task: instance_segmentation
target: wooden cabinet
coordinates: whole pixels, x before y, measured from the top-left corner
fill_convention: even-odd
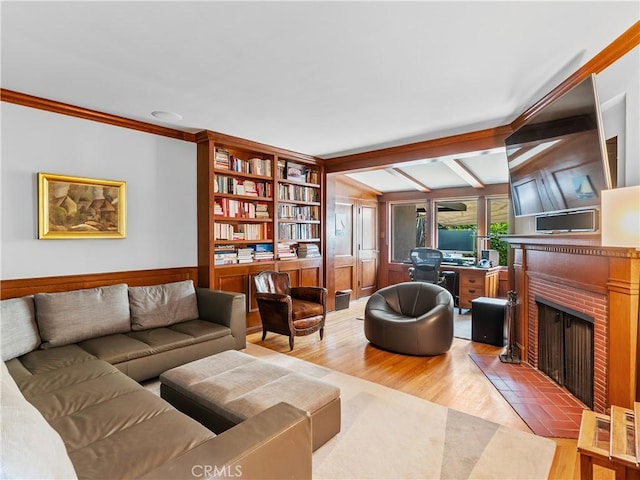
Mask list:
[[[500,267],[486,269],[482,269],[473,267],[446,267],[446,269],[456,270],[459,274],[459,296],[458,303],[459,309],[470,309],[472,300],[479,297],[497,297],[498,293],[499,277]]]
[[[258,330],[261,325],[253,288],[253,276],[264,270],[288,271],[292,285],[322,285],[322,232],[323,169],[321,164],[313,157],[210,131],[196,133],[197,149],[198,268],[198,284],[202,286],[246,294],[247,303],[247,326],[249,331]]]

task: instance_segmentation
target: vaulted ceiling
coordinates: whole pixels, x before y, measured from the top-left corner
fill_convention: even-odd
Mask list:
[[[233,2],[211,1],[181,2],[1,2],[1,76],[2,88],[191,132],[208,129],[325,158],[447,136],[507,124],[639,20],[640,5],[634,1],[583,1],[549,2],[528,1],[294,2]],[[504,152],[494,151],[472,156],[430,159],[394,169],[355,173],[355,177],[387,191],[507,182]],[[153,111],[176,113],[181,117],[154,118]],[[489,157],[496,168],[485,168]],[[406,182],[410,175],[419,185]]]

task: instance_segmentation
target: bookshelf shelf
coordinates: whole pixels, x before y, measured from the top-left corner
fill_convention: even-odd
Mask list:
[[[235,222],[254,223],[272,223],[274,219],[270,218],[259,218],[237,217],[230,217],[214,215],[214,219],[216,222],[231,223]]]
[[[216,198],[228,198],[240,200],[245,201],[265,201],[272,202],[274,198],[270,196],[268,197],[255,196],[247,195],[243,195],[223,193],[216,192],[215,195]]]
[[[213,241],[215,245],[244,245],[251,244],[249,245],[260,244],[269,244],[273,243],[273,239],[253,240],[228,240],[218,239]]]
[[[213,169],[214,174],[226,176],[233,176],[233,177],[249,179],[260,181],[272,181],[272,176],[267,176],[249,173],[241,172],[236,172],[236,171],[217,168]]]

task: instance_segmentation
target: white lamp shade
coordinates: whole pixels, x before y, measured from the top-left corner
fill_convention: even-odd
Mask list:
[[[601,191],[601,229],[602,235],[601,242],[603,246],[627,247],[640,249],[640,185]]]

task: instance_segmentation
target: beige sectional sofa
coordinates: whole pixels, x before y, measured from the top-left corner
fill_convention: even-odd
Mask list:
[[[129,287],[123,284],[59,293],[45,293],[1,301],[2,401],[2,478],[205,478],[214,477],[271,478],[311,478],[311,441],[310,422],[305,413],[287,404],[280,404],[217,436],[136,382],[157,376],[169,368],[226,350],[245,348],[245,311],[243,294],[196,288],[191,280],[147,287]],[[296,455],[288,458],[281,453],[296,444]],[[266,461],[278,451],[283,461]]]

